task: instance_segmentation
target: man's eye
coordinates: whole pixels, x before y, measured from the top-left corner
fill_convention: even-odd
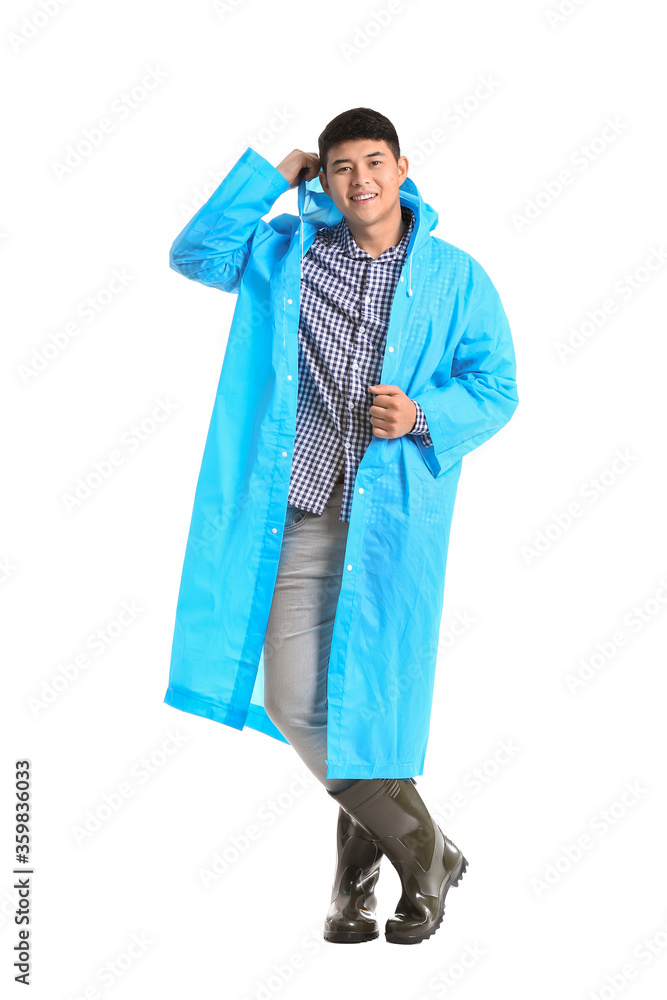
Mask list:
[[[340,168],[338,168],[337,172],[340,172],[347,169],[350,169],[349,166],[344,166]],[[374,163],[380,164],[383,162],[379,160],[374,160],[376,161],[370,161],[372,165]]]

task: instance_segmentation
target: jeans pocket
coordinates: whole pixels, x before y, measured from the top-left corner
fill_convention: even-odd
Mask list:
[[[311,512],[303,510],[293,505],[288,504],[286,510],[284,530],[287,531],[291,530],[297,527],[310,516]]]

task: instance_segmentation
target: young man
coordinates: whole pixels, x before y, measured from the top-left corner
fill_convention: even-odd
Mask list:
[[[242,730],[246,724],[293,747],[339,805],[336,872],[323,934],[328,941],[351,942],[378,938],[374,890],[384,852],[402,879],[402,896],[384,931],[389,942],[412,944],[432,936],[442,920],[446,892],[466,872],[467,860],[434,821],[416,789],[414,776],[422,774],[429,729],[450,524],[462,457],[504,427],[518,404],[512,339],[499,296],[484,269],[469,254],[431,235],[439,218],[414,185],[391,121],[369,108],[355,108],[332,119],[318,139],[319,154],[293,150],[276,168],[250,147],[175,241],[170,265],[191,279],[238,295],[195,496],[178,600],[167,704]],[[297,184],[299,213],[262,220],[278,196]]]

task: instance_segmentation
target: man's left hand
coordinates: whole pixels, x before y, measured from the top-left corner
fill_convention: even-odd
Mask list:
[[[396,438],[404,435],[412,430],[416,422],[417,412],[414,403],[397,385],[383,384],[368,387],[369,391],[374,394],[375,398],[369,410],[374,435],[383,438]]]

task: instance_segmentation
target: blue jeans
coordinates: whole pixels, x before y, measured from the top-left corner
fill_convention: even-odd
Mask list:
[[[327,686],[329,657],[334,620],[341,583],[349,522],[339,521],[344,483],[335,484],[322,516],[288,504],[276,581],[264,644],[264,706],[267,714],[311,771],[329,791],[335,792],[351,786],[356,779],[326,779],[327,731]]]

